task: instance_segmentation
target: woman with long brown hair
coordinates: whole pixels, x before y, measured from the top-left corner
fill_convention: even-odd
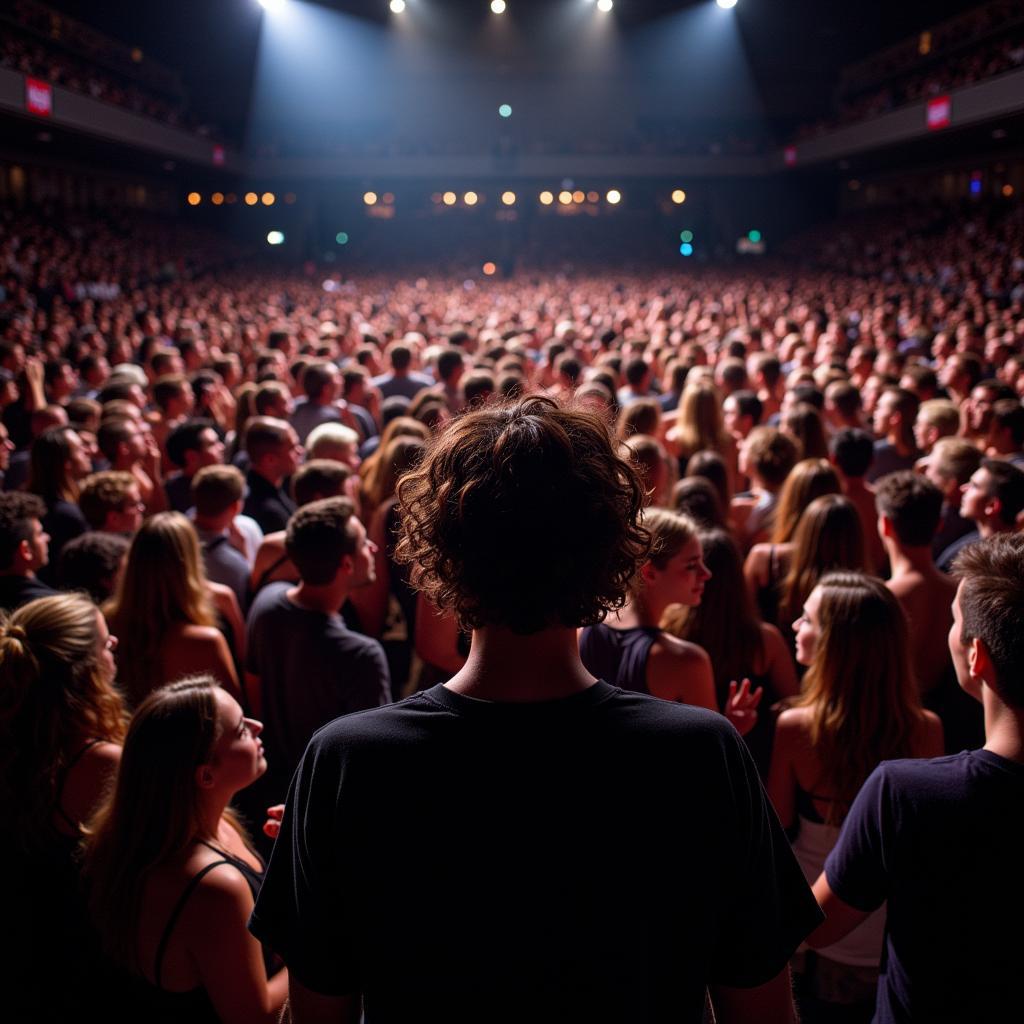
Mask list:
[[[126,737],[116,787],[95,817],[85,843],[85,868],[95,920],[106,954],[128,975],[109,994],[120,1017],[151,1021],[225,1022],[231,1024],[275,1020],[287,993],[287,975],[247,932],[246,924],[262,879],[263,865],[230,807],[231,798],[266,772],[259,722],[246,718],[237,702],[208,675],[185,679],[152,692],[137,709]]]
[[[880,580],[856,572],[836,572],[825,575],[809,595],[793,627],[797,636],[797,660],[807,668],[801,698],[779,716],[766,789],[785,828],[798,828],[793,846],[807,879],[816,880],[839,834],[839,828],[862,783],[881,761],[895,758],[940,756],[943,752],[942,727],[937,717],[922,708],[910,664],[906,619],[895,598]],[[845,984],[860,984],[865,997],[870,1000],[881,953],[885,913],[880,909],[840,942],[819,951],[826,963],[821,980],[845,976]],[[819,997],[828,1000],[829,992],[821,991]]]
[[[209,672],[235,695],[239,693],[238,676],[228,643],[218,627],[218,602],[226,601],[229,611],[234,595],[207,581],[195,530],[186,518],[177,512],[160,513],[146,521],[133,539],[115,597],[103,608],[108,622],[121,639],[117,655],[119,681],[131,704],[136,705],[153,689],[173,679],[196,672]],[[241,659],[240,611],[237,622],[230,622],[236,655]]]
[[[685,476],[689,459],[697,452],[706,449],[717,451],[731,468],[736,462],[734,441],[725,429],[718,393],[712,384],[697,383],[684,388],[675,423],[666,433],[665,442],[669,453],[678,459],[680,477]]]

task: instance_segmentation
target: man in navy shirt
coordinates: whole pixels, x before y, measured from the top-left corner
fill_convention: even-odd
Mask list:
[[[1020,1019],[1022,1000],[1019,976],[1023,948],[1018,933],[1024,910],[1024,744],[1024,536],[1001,534],[963,549],[954,568],[960,578],[948,642],[960,685],[984,705],[986,747],[934,760],[884,761],[861,788],[814,891],[828,919],[807,941],[818,949],[841,938],[884,902],[888,901],[887,935],[875,1020],[880,1024],[903,1022],[1006,1021]]]

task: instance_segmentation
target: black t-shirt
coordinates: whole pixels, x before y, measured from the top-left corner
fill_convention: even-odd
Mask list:
[[[880,1024],[1020,1020],[1024,1004],[1020,989],[1021,943],[1018,932],[1024,913],[1024,767],[982,749],[937,759],[883,762],[868,779],[856,799],[824,868],[830,887],[841,900],[858,910],[873,910],[887,900],[887,935],[875,1019]]]
[[[404,1021],[701,1021],[707,983],[751,987],[773,978],[821,917],[738,733],[718,714],[633,694],[601,682],[567,699],[506,705],[470,699],[439,686],[386,708],[340,718],[314,735],[293,780],[282,829],[249,927],[280,954],[301,984],[328,995],[363,993],[367,1024]]]

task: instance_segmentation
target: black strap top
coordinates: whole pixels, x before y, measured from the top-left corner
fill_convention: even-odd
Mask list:
[[[602,623],[583,629],[580,639],[580,654],[584,665],[590,673],[625,690],[648,694],[649,690],[646,679],[646,666],[651,647],[659,639],[661,632],[657,627],[637,627],[626,629],[616,629]]]
[[[62,805],[62,798],[63,790],[70,772],[86,753],[90,749],[104,741],[99,738],[92,738],[85,743],[70,759],[63,769],[57,781],[54,809],[54,814],[61,819],[76,837],[80,832],[81,823],[75,821],[67,814]]]

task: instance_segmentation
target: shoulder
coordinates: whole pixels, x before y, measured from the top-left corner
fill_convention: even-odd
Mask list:
[[[218,642],[223,642],[223,636],[216,627],[187,623],[174,625],[169,629],[165,645],[184,641],[192,644],[206,646],[216,646]]]
[[[808,708],[797,707],[783,710],[777,718],[774,743],[778,747],[792,750],[807,743],[810,723],[810,712]]]
[[[649,658],[655,662],[669,662],[682,666],[710,666],[710,658],[702,648],[695,644],[678,638],[666,633],[662,633],[651,647]]]
[[[287,581],[274,581],[261,588],[254,599],[250,608],[249,617],[251,622],[256,617],[268,615],[273,611],[282,609],[286,612],[295,607],[287,599],[286,594],[293,584]]]

